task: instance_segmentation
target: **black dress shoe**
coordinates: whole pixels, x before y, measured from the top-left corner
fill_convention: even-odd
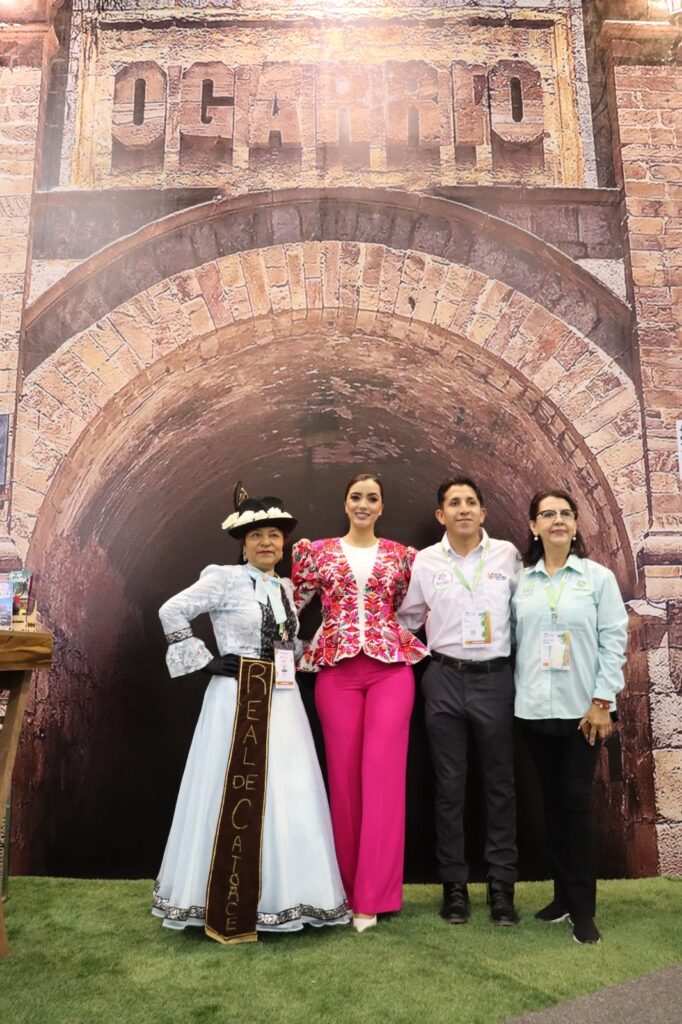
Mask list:
[[[552,902],[535,913],[534,917],[538,920],[550,923],[558,923],[566,920],[569,916],[569,912],[560,901],[554,899]]]
[[[592,918],[587,916],[576,916],[573,920],[573,937],[575,941],[581,944],[599,944],[601,940],[600,934]]]
[[[467,883],[445,882],[443,886],[443,903],[439,914],[443,919],[452,924],[464,924],[468,922],[469,916],[469,901]]]
[[[487,884],[487,897],[490,908],[490,917],[493,924],[500,926],[510,926],[518,924],[519,918],[514,905],[514,884],[490,877]]]

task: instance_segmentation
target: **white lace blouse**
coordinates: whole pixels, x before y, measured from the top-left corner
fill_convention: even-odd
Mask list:
[[[209,663],[213,655],[199,638],[193,636],[190,622],[203,612],[210,615],[219,655],[231,653],[252,658],[263,657],[263,611],[255,596],[253,582],[246,567],[242,565],[226,566],[210,565],[202,571],[198,581],[168,600],[158,612],[169,646],[166,660],[171,677],[176,677],[199,670]],[[292,616],[294,604],[292,586],[289,579],[282,579],[281,585]]]

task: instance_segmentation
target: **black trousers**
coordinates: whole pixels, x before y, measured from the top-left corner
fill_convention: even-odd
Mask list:
[[[489,877],[512,883],[517,879],[516,814],[513,762],[513,721],[514,685],[510,665],[490,674],[459,671],[441,662],[431,661],[422,680],[422,689],[425,700],[425,720],[436,781],[435,819],[437,840],[436,852],[440,876],[443,882],[464,882],[468,880],[469,868],[465,855],[465,840],[463,823],[468,759],[467,740],[469,723],[473,729],[484,782],[487,816],[487,831],[485,851]]]
[[[595,917],[596,884],[595,842],[592,803],[592,784],[600,746],[599,740],[592,748],[577,728],[567,735],[553,735],[536,731],[526,722],[521,721],[525,738],[539,775],[543,791],[545,815],[554,888],[554,899],[573,916]]]

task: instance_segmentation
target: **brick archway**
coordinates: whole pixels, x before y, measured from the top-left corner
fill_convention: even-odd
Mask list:
[[[40,359],[26,379],[21,402],[12,514],[15,542],[43,576],[44,610],[57,636],[58,665],[36,693],[33,735],[26,737],[18,766],[14,846],[18,870],[104,871],[89,846],[76,864],[36,821],[37,810],[55,820],[92,819],[91,790],[104,808],[124,799],[111,780],[145,777],[146,759],[156,751],[148,730],[136,754],[125,740],[131,716],[143,721],[151,713],[139,681],[159,673],[162,656],[154,610],[168,593],[187,583],[207,561],[223,560],[218,527],[234,477],[269,481],[299,513],[307,532],[335,529],[333,496],[337,474],[359,464],[380,466],[393,497],[384,522],[389,536],[426,543],[433,485],[455,462],[477,475],[487,496],[493,532],[521,541],[529,494],[540,485],[559,482],[579,495],[584,529],[597,556],[612,563],[628,596],[636,592],[635,557],[646,526],[639,407],[628,373],[603,346],[522,291],[471,266],[415,248],[339,239],[275,244],[237,252],[178,270],[118,303],[113,278],[109,310]],[[89,275],[81,267],[78,288],[55,295],[31,324],[64,315]],[[41,766],[64,745],[70,750],[58,792]],[[157,680],[153,735],[165,733],[161,701],[168,682]],[[118,838],[108,819],[98,823],[115,860]],[[131,865],[121,851],[117,871],[153,870],[147,860]],[[617,874],[625,857],[621,835],[609,869]],[[72,782],[78,793],[65,810],[60,793]],[[135,789],[143,820],[153,797]],[[93,743],[100,750],[129,752],[119,765],[120,752],[95,759]]]
[[[575,261],[536,236],[496,216],[446,198],[392,189],[339,188],[283,190],[257,193],[204,203],[157,220],[91,256],[38,298],[25,314],[24,366],[28,373],[75,333],[86,328],[135,295],[175,275],[229,255],[309,242],[341,241],[380,245],[400,252],[414,250],[445,261],[466,266],[529,297],[589,338],[630,375],[632,371],[631,327],[633,314],[627,305]]]
[[[634,557],[646,525],[645,502],[637,500],[637,489],[644,485],[639,405],[631,379],[601,347],[528,296],[469,267],[413,250],[398,252],[385,246],[351,242],[307,242],[232,255],[183,271],[140,292],[67,341],[27,377],[20,406],[13,526],[18,545],[26,553],[48,489],[84,431],[95,430],[102,409],[137,378],[149,380],[156,366],[175,354],[181,363],[183,346],[202,338],[208,344],[239,348],[250,335],[256,340],[272,319],[284,323],[342,318],[348,329],[393,340],[406,351],[417,343],[436,356],[433,372],[456,387],[457,367],[448,339],[464,339],[472,350],[492,357],[491,380],[508,401],[519,400],[532,421],[548,424],[549,434],[576,470],[584,493],[600,492],[600,508],[611,508],[613,537],[606,550],[620,561],[622,578],[632,590]]]

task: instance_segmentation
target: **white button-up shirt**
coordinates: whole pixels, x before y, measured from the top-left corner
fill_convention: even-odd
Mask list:
[[[589,559],[570,554],[564,567],[549,578],[543,558],[522,572],[512,605],[517,647],[515,715],[523,719],[581,718],[589,708],[593,697],[610,701],[613,711],[615,695],[624,687],[623,670],[627,640],[627,614],[615,576],[609,569]],[[540,664],[540,642],[542,633],[548,630],[570,630],[570,668],[566,670],[545,669]],[[555,595],[560,586],[562,590],[557,609],[557,621],[553,623],[547,593],[548,588],[554,589]]]
[[[510,602],[522,565],[521,557],[514,545],[507,541],[490,539],[482,528],[480,543],[464,557],[453,551],[445,534],[442,542],[423,549],[416,556],[406,597],[397,614],[398,621],[413,632],[425,624],[428,649],[459,659],[474,661],[484,661],[509,655],[511,650],[510,623]],[[464,646],[463,641],[463,613],[465,609],[489,610],[491,622],[491,644],[484,646]],[[473,596],[458,578],[454,570],[455,565],[471,586],[482,558],[486,560]]]

